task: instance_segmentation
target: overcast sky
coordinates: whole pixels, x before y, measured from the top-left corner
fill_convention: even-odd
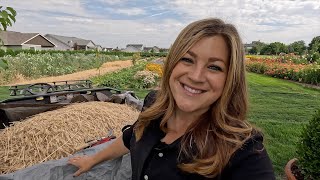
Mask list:
[[[105,47],[116,47],[123,48],[128,44],[138,43],[147,46],[156,46],[164,48],[168,48],[172,43],[182,29],[191,22],[200,19],[210,17],[217,17],[222,19],[229,23],[235,24],[241,35],[244,43],[249,43],[256,40],[268,43],[278,41],[287,44],[291,43],[295,41],[304,40],[308,45],[313,37],[320,36],[320,0],[146,0],[132,1],[122,0],[1,0],[0,5],[13,7],[17,12],[17,20],[13,27],[9,27],[8,30],[23,32],[32,32],[44,35],[48,33],[52,34],[77,37],[90,40]]]

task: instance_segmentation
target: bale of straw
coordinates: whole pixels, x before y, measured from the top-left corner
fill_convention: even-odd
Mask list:
[[[126,105],[104,102],[87,102],[68,105],[60,109],[39,114],[29,118],[21,122],[17,122],[12,126],[5,129],[0,132],[0,174],[13,172],[17,170],[31,166],[45,161],[57,159],[68,156],[73,153],[78,146],[89,140],[101,137],[106,136],[109,130],[113,129],[114,133],[117,137],[121,134],[121,129],[124,125],[131,124],[137,119],[140,112]]]

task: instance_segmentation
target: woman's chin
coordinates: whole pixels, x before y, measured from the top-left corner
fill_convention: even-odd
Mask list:
[[[179,110],[186,113],[191,113],[197,110],[196,109],[194,106],[195,105],[188,105],[184,104],[182,105],[178,105]]]

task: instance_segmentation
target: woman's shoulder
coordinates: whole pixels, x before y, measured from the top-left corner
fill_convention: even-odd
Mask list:
[[[237,149],[232,157],[233,159],[238,160],[236,159],[241,159],[241,157],[253,154],[261,154],[264,150],[265,152],[265,148],[263,144],[264,138],[262,132],[255,130],[253,130],[251,135],[242,145],[239,149]]]
[[[142,111],[143,111],[148,108],[155,102],[157,93],[157,90],[151,90],[146,96],[144,99],[143,103],[143,107]]]
[[[254,131],[250,137],[243,144],[239,149],[235,151],[228,164],[225,170],[224,175],[231,176],[236,179],[274,179],[274,173],[271,161],[265,148],[263,144],[264,137],[262,133],[258,131]]]

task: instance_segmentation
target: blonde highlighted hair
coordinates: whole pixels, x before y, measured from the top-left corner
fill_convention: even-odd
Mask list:
[[[135,127],[135,134],[137,141],[141,138],[146,127],[155,119],[162,117],[160,125],[162,131],[167,132],[166,124],[169,118],[173,116],[176,106],[169,84],[169,79],[173,69],[178,62],[196,42],[205,37],[220,35],[225,39],[229,49],[229,64],[227,77],[224,89],[222,95],[211,107],[207,113],[202,116],[200,120],[193,122],[181,140],[181,152],[179,168],[186,172],[199,174],[208,177],[214,177],[221,173],[222,169],[226,166],[232,155],[250,136],[253,128],[246,120],[248,104],[247,86],[245,76],[244,49],[239,35],[236,29],[233,25],[224,23],[221,19],[210,18],[197,21],[190,24],[181,31],[171,48],[165,62],[162,80],[160,89],[157,94],[157,98],[153,105],[141,113]]]

